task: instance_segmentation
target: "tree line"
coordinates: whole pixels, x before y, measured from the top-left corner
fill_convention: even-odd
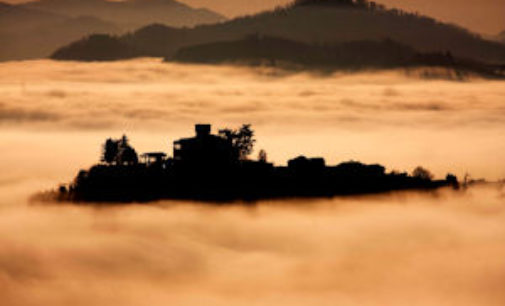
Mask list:
[[[129,140],[126,135],[123,135],[120,139],[108,138],[102,146],[102,151],[100,161],[108,165],[133,165],[138,163],[138,155],[135,149],[130,145]],[[233,158],[239,160],[246,160],[248,156],[252,153],[256,140],[254,137],[254,130],[252,129],[250,124],[245,124],[237,129],[232,129],[228,128],[219,130],[219,136],[227,140],[231,145],[234,152]],[[266,162],[266,153],[262,149],[259,154],[259,159]]]

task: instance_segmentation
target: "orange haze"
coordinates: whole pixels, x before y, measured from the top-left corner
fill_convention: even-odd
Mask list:
[[[200,203],[169,201],[148,204],[87,207],[67,204],[28,202],[30,195],[68,181],[81,169],[97,161],[103,139],[126,132],[137,150],[169,150],[175,137],[191,135],[194,122],[209,122],[217,126],[235,126],[249,121],[257,131],[258,147],[267,149],[270,159],[280,164],[296,154],[324,156],[331,163],[352,159],[383,163],[391,169],[410,170],[421,163],[440,176],[451,170],[460,176],[466,172],[495,179],[504,176],[505,87],[503,82],[469,79],[463,82],[420,79],[415,72],[394,71],[325,75],[285,72],[269,69],[165,64],[155,58],[107,63],[54,62],[46,60],[0,63],[0,301],[2,306],[203,305],[215,306],[304,305],[380,306],[505,305],[505,192],[498,188],[474,188],[457,193],[448,189],[432,193],[399,193],[376,196],[310,200],[263,201],[254,205],[205,206]]]

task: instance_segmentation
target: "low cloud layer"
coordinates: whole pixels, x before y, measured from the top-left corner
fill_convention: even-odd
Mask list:
[[[426,81],[415,76],[407,77],[404,71],[400,71],[323,75],[304,73],[289,73],[267,68],[250,69],[246,68],[184,65],[162,63],[157,60],[147,59],[113,63],[67,63],[44,61],[10,62],[1,64],[0,87],[2,95],[0,107],[0,122],[4,125],[24,123],[59,128],[86,128],[121,127],[127,124],[140,128],[159,127],[171,128],[187,121],[212,119],[219,122],[242,121],[246,118],[259,124],[269,122],[314,124],[318,122],[340,125],[344,128],[367,128],[378,125],[384,127],[453,128],[469,124],[488,127],[496,122],[503,121],[502,99],[505,95],[502,82],[476,80],[465,82],[441,81]]]
[[[124,62],[83,64],[42,61],[0,63],[0,304],[10,306],[51,305],[295,305],[472,305],[500,306],[505,303],[503,284],[505,280],[505,222],[504,191],[497,188],[471,189],[465,192],[401,193],[369,197],[261,202],[256,205],[206,206],[196,203],[170,201],[146,205],[92,207],[28,202],[31,194],[70,181],[80,168],[86,168],[98,160],[102,140],[127,132],[138,151],[159,150],[170,151],[174,138],[191,135],[194,122],[209,122],[219,126],[235,126],[248,121],[257,129],[258,147],[267,149],[270,159],[280,164],[296,154],[323,156],[331,163],[352,159],[383,163],[391,169],[409,170],[421,163],[440,176],[451,170],[460,175],[467,171],[490,178],[504,177],[505,165],[502,160],[505,144],[503,140],[505,88],[502,83],[477,80],[462,82],[428,81],[396,71],[341,75],[284,74],[276,70],[172,65],[153,60],[140,60]]]
[[[324,156],[331,164],[351,159],[383,163],[390,169],[409,171],[421,163],[441,176],[454,171],[459,177],[468,172],[476,177],[495,179],[505,177],[505,166],[500,158],[505,150],[503,135],[505,127],[505,87],[502,82],[471,79],[463,82],[443,80],[427,80],[419,77],[420,71],[395,71],[324,75],[307,73],[288,73],[274,69],[184,65],[163,63],[155,58],[109,63],[85,63],[41,61],[9,62],[0,64],[0,137],[16,140],[16,132],[24,133],[17,142],[24,141],[30,146],[32,131],[66,142],[81,142],[93,135],[92,141],[80,146],[80,150],[90,152],[93,146],[93,156],[78,154],[87,161],[95,160],[103,138],[128,133],[139,150],[156,150],[171,151],[170,143],[177,137],[192,135],[192,124],[199,122],[210,122],[216,127],[232,127],[251,122],[258,134],[258,148],[266,149],[271,160],[281,163],[298,154]]]
[[[505,279],[505,248],[503,242],[505,238],[503,197],[498,190],[474,189],[466,193],[411,194],[405,193],[375,197],[277,202],[263,202],[251,207],[237,206],[208,207],[190,203],[162,202],[153,205],[98,208],[67,206],[31,206],[21,209],[3,209],[0,218],[0,291],[3,305],[182,305],[195,304],[218,305],[406,305],[503,305],[505,298],[502,286]]]

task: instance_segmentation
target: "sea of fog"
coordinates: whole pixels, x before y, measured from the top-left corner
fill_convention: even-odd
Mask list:
[[[351,160],[384,164],[388,170],[409,171],[421,164],[441,178],[449,171],[462,178],[465,174],[495,180],[505,178],[505,82],[470,78],[464,81],[420,78],[420,71],[399,71],[324,74],[280,71],[273,69],[166,64],[155,58],[107,63],[52,62],[47,60],[0,63],[0,305],[8,305],[302,305],[474,305],[505,306],[505,190],[498,187],[476,187],[460,192],[448,190],[426,193],[405,192],[372,196],[325,199],[264,201],[251,205],[210,206],[199,203],[164,201],[147,205],[81,206],[30,201],[32,194],[71,180],[79,170],[97,162],[104,138],[126,133],[137,151],[171,151],[173,139],[193,135],[193,123],[212,123],[215,130],[251,122],[258,138],[257,149],[266,149],[269,160],[281,165],[296,155],[321,156],[330,164]]]

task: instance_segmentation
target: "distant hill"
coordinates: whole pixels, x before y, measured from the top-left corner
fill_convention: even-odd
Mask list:
[[[396,68],[403,67],[407,68],[418,67],[444,67],[453,71],[456,76],[463,78],[470,74],[477,74],[489,78],[505,79],[505,66],[492,65],[473,60],[455,58],[451,53],[419,53],[410,47],[388,39],[381,41],[355,41],[333,44],[308,44],[275,37],[252,35],[241,40],[210,43],[182,48],[172,57],[164,60],[195,63],[216,64],[226,63],[227,64],[275,66],[287,69],[315,69],[323,71],[373,69]]]
[[[296,64],[307,67],[324,68],[330,69],[335,68],[355,69],[376,67],[381,68],[408,64],[416,54],[415,50],[408,46],[400,44],[390,40],[378,41],[354,41],[335,44],[307,44],[276,37],[252,35],[240,40],[211,43],[182,48],[171,58],[165,59],[186,62],[209,63],[222,63],[227,62],[231,63],[260,64],[275,65],[284,63],[289,64]]]
[[[135,56],[153,56],[172,57],[180,48],[207,43],[238,40],[248,35],[254,34],[279,37],[305,43],[339,43],[353,41],[380,41],[387,38],[409,46],[422,53],[437,52],[449,52],[458,57],[501,63],[505,63],[505,47],[497,42],[488,41],[460,27],[439,22],[431,18],[394,9],[389,10],[372,2],[344,0],[306,0],[296,2],[289,6],[251,16],[242,17],[218,24],[200,26],[190,29],[178,29],[161,25],[151,25],[117,38],[134,51]],[[63,48],[52,56],[57,59],[80,59],[77,55],[83,52],[76,52],[76,44],[71,48]],[[114,54],[109,54],[107,58],[114,58]],[[81,41],[80,46],[84,46]]]
[[[22,7],[60,14],[72,17],[87,16],[91,16],[105,20],[114,23],[123,30],[130,30],[153,23],[160,23],[175,27],[191,26],[216,23],[225,20],[224,16],[206,9],[198,9],[192,8],[182,3],[172,0],[132,0],[118,1],[96,0],[40,0],[21,5]]]
[[[120,29],[113,24],[93,17],[69,17],[49,12],[45,12],[11,5],[0,4],[0,40],[2,43],[0,49],[0,60],[9,60],[35,58],[47,57],[59,46],[70,42],[89,33],[97,32],[114,33],[120,33]]]
[[[30,30],[34,28],[41,27],[68,20],[69,18],[58,14],[23,8],[21,7],[0,2],[0,32],[2,33],[19,31]]]
[[[139,55],[139,52],[132,47],[128,45],[119,38],[105,34],[95,34],[89,36],[66,47],[60,49],[53,54],[53,58],[62,58],[69,57],[78,59],[82,61],[108,61],[126,59],[135,57]]]
[[[110,2],[103,0],[43,0],[19,5],[11,5],[0,2],[0,60],[10,60],[48,57],[58,48],[87,35],[94,33],[122,34],[131,29],[156,22],[163,22],[168,25],[177,26],[191,26],[199,24],[220,22],[224,18],[218,14],[204,9],[194,9],[180,3],[170,0],[131,0],[123,2]]]

